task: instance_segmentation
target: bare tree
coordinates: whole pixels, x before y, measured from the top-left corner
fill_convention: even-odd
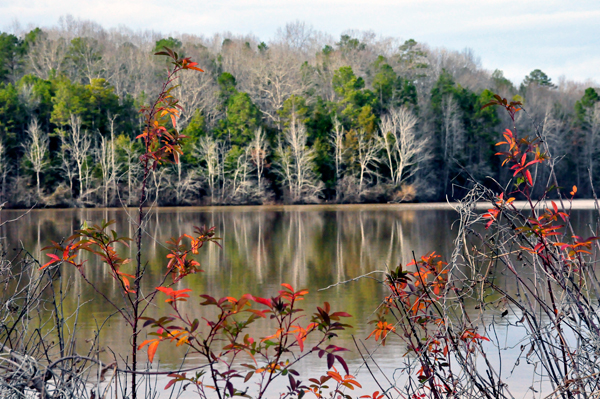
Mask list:
[[[68,48],[67,42],[65,38],[60,36],[43,32],[32,45],[28,53],[29,63],[36,75],[47,80],[52,70],[58,73],[62,72]]]
[[[63,130],[58,130],[61,143],[59,155],[61,162],[60,168],[68,180],[71,196],[73,196],[73,181],[76,176],[75,166],[71,154],[69,139],[67,135],[67,132]]]
[[[442,100],[443,134],[443,156],[445,160],[449,160],[459,150],[459,146],[462,141],[463,128],[460,118],[461,120],[460,110],[456,101],[452,95],[444,97]]]
[[[218,115],[218,98],[217,94],[218,88],[211,76],[207,73],[201,73],[197,74],[183,74],[178,77],[180,83],[176,88],[176,96],[185,111],[180,114],[177,123],[180,129],[185,127],[193,116],[194,112],[198,112],[210,120],[216,119]]]
[[[184,192],[186,187],[183,181],[183,171],[182,162],[178,162],[172,166],[177,176],[177,180],[174,185],[175,194],[175,198],[176,204],[181,204],[184,196]]]
[[[449,179],[450,170],[450,166],[454,158],[455,153],[459,151],[464,129],[462,124],[459,106],[452,95],[448,95],[442,98],[442,152],[444,167],[443,185],[446,185]]]
[[[161,204],[161,200],[160,196],[163,189],[168,186],[170,182],[167,178],[167,174],[168,168],[158,168],[152,170],[152,180],[154,187],[154,199],[155,203],[159,205]]]
[[[37,195],[39,199],[41,195],[40,180],[40,174],[44,168],[48,163],[46,156],[48,152],[48,145],[49,143],[47,134],[43,132],[38,122],[37,118],[33,117],[27,130],[28,140],[24,146],[25,150],[25,158],[31,163],[33,171],[35,172],[36,176]]]
[[[556,166],[555,161],[561,158],[565,155],[567,146],[567,141],[565,138],[565,133],[560,122],[554,117],[551,103],[547,103],[545,108],[545,112],[542,117],[538,126],[541,136],[545,142],[547,147],[553,155],[547,164],[551,167],[540,167],[540,165],[536,165],[533,172],[533,181],[544,181],[544,184],[550,177],[551,173],[550,169]],[[506,171],[505,174],[511,175],[511,171]],[[545,187],[540,187],[540,189],[545,190]]]
[[[116,176],[117,172],[116,163],[115,132],[115,122],[118,115],[111,115],[109,112],[108,119],[110,123],[110,153],[111,175],[111,180],[113,188],[113,192],[117,192],[117,181]]]
[[[157,88],[156,72],[159,67],[151,58],[151,49],[154,42],[150,43],[153,37],[147,37],[140,35],[127,34],[127,32],[117,36],[118,43],[107,49],[103,55],[104,74],[106,78],[115,88],[115,92],[121,96],[128,94],[135,98],[139,98],[142,93],[149,95],[156,92]]]
[[[253,76],[252,79],[252,85],[249,91],[253,99],[259,106],[264,115],[279,127],[281,117],[278,111],[281,110],[286,99],[293,95],[302,95],[308,88],[306,80],[302,78],[302,73],[300,67],[301,61],[296,54],[285,47],[278,45],[270,48],[263,57],[257,57],[251,68]]]
[[[364,131],[359,131],[356,133],[357,137],[357,154],[356,159],[359,165],[359,190],[362,194],[366,177],[375,175],[376,173],[371,167],[376,165],[379,161],[379,153],[381,148],[380,144],[375,137],[369,135]]]
[[[134,192],[134,186],[136,185],[138,173],[140,169],[139,154],[134,141],[133,141],[127,136],[123,134],[117,137],[116,148],[119,154],[118,161],[116,165],[115,171],[119,170],[121,176],[126,175],[127,187],[127,205],[132,205],[132,201],[136,196]]]
[[[420,163],[427,159],[427,153],[428,139],[418,139],[416,130],[418,119],[407,107],[403,106],[396,109],[392,109],[389,114],[383,117],[380,127],[380,135],[378,138],[381,146],[385,151],[385,157],[381,159],[389,169],[392,182],[395,186],[399,186],[417,172]]]
[[[344,141],[345,131],[343,127],[337,118],[334,118],[333,125],[333,130],[330,134],[330,143],[334,151],[335,168],[336,176],[336,180],[340,180],[341,176],[341,169],[343,165],[343,159],[346,149],[344,145]]]
[[[251,155],[250,150],[250,146],[244,150],[241,156],[235,157],[235,164],[230,166],[229,170],[230,202],[235,203],[242,203],[251,201],[254,196],[253,194],[258,193],[255,186],[256,182],[251,179],[251,176],[254,172],[255,166],[250,159]]]
[[[343,194],[343,189],[341,184],[342,178],[342,170],[344,163],[344,158],[345,154],[348,149],[344,144],[344,140],[346,132],[342,125],[336,117],[333,121],[333,129],[329,135],[329,142],[334,153],[334,158],[336,178],[336,200],[340,201]]]
[[[98,133],[98,139],[99,145],[95,152],[96,157],[101,169],[101,175],[102,183],[101,187],[103,191],[102,197],[104,206],[108,206],[113,201],[114,195],[117,189],[115,143],[115,122],[118,115],[110,115],[109,113],[108,117],[110,132],[110,139]]]
[[[194,147],[194,152],[204,163],[202,170],[204,173],[208,183],[211,196],[211,203],[215,203],[215,194],[217,190],[217,186],[221,175],[220,148],[220,143],[210,136],[205,136],[200,138]]]
[[[77,167],[77,177],[79,181],[79,199],[83,200],[86,193],[88,176],[87,171],[87,158],[89,154],[88,152],[91,146],[91,141],[86,131],[81,129],[81,118],[75,115],[71,115],[70,122],[71,133],[68,137],[68,146],[70,154],[74,161]]]
[[[250,161],[254,164],[257,178],[257,189],[259,198],[263,199],[263,187],[264,183],[263,178],[264,171],[266,164],[266,159],[268,155],[268,143],[266,138],[266,134],[262,128],[260,128],[255,131],[254,139],[249,143],[248,149]]]
[[[172,165],[170,176],[167,178],[172,181],[173,180],[172,176],[176,174],[176,181],[171,183],[173,187],[173,198],[169,198],[168,200],[174,200],[175,204],[182,205],[190,202],[193,194],[198,192],[201,187],[201,182],[196,170],[189,170],[183,171],[182,162],[177,163]]]
[[[106,207],[109,203],[109,196],[108,194],[114,178],[113,159],[113,141],[105,138],[99,133],[99,145],[96,152],[98,161],[100,165],[102,178],[103,198],[103,205]]]
[[[282,28],[277,29],[275,42],[288,46],[292,49],[298,51],[307,51],[314,38],[316,33],[313,27],[302,21],[296,20],[296,21],[288,23]]]
[[[317,202],[320,194],[323,188],[323,183],[318,178],[314,170],[315,150],[307,147],[307,134],[306,127],[298,121],[295,113],[292,113],[292,119],[289,126],[284,133],[285,144],[280,141],[276,152],[279,159],[277,171],[284,183],[287,187],[289,198],[292,203],[305,202]]]

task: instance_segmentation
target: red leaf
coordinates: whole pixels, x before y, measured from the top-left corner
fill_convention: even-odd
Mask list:
[[[526,170],[525,173],[525,177],[526,177],[528,181],[530,186],[533,186],[532,177],[530,172],[528,171],[530,170]]]
[[[253,295],[252,300],[253,300],[258,303],[260,303],[271,308],[272,306],[272,301],[269,299],[258,297],[254,297]]]
[[[177,383],[177,379],[173,379],[169,381],[167,385],[166,385],[164,389],[166,390],[170,388],[176,381]]]
[[[331,317],[352,317],[349,313],[343,312],[336,312],[332,314]]]
[[[41,270],[54,263],[60,261],[60,258],[57,256],[53,254],[48,254],[46,255],[52,259],[52,260],[48,262],[38,269]]]

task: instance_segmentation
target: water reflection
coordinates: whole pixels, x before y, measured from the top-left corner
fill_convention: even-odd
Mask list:
[[[252,207],[208,208],[161,208],[151,213],[145,226],[143,261],[149,263],[149,278],[146,288],[155,287],[164,275],[167,251],[164,242],[183,233],[192,233],[194,226],[215,226],[223,248],[211,245],[201,250],[200,260],[204,273],[186,278],[177,288],[192,288],[195,294],[207,293],[215,297],[240,296],[249,292],[259,296],[272,296],[283,282],[298,288],[307,288],[311,291],[303,308],[310,310],[327,300],[336,309],[343,309],[354,316],[352,324],[356,326],[341,337],[345,346],[352,348],[351,333],[362,339],[368,335],[366,323],[385,294],[383,287],[372,279],[364,279],[322,291],[318,289],[374,271],[396,266],[399,262],[406,263],[416,256],[435,251],[448,260],[451,253],[456,232],[450,228],[457,215],[451,209],[423,209],[399,205],[374,206],[353,205],[347,206]],[[72,234],[84,221],[99,222],[103,219],[116,221],[115,229],[122,234],[133,236],[136,230],[129,221],[129,212],[135,216],[135,210],[117,210],[77,209],[73,210],[34,210],[23,216],[19,221],[2,226],[1,234],[13,248],[21,244],[40,260],[45,258],[41,250],[50,240],[59,241]],[[83,337],[88,338],[112,312],[81,280],[74,269],[67,269],[69,296],[66,306],[66,313],[75,311],[77,304],[87,302],[80,317]],[[129,336],[123,322],[115,317],[110,319],[102,331],[102,344],[117,353],[126,353]],[[90,260],[85,272],[89,279],[96,282],[99,289],[117,297],[116,284],[108,275],[106,268]],[[404,353],[404,349],[390,344],[384,352],[380,350],[378,356],[381,366],[391,373],[397,361]],[[160,348],[157,356],[165,367],[179,363],[182,353],[166,346]],[[592,217],[591,211],[578,211],[573,220],[583,228]],[[207,311],[195,301],[186,302],[185,311],[197,315]],[[12,219],[23,213],[19,211],[1,211],[2,220]],[[349,355],[350,364],[356,367],[360,364],[360,357],[354,352]],[[308,370],[323,369],[321,362],[302,366]],[[162,303],[151,311],[157,314],[168,311]],[[257,336],[266,335],[258,322],[253,331]],[[365,372],[361,382],[371,380]],[[371,349],[376,349],[373,341],[367,341]],[[131,248],[125,256],[135,256]],[[84,339],[78,342],[85,349]]]

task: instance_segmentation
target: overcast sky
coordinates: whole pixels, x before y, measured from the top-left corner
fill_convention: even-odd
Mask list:
[[[151,29],[167,34],[174,32],[209,35],[228,31],[241,34],[251,33],[266,41],[273,37],[278,27],[299,20],[337,37],[347,29],[371,30],[379,35],[414,39],[434,47],[442,47],[459,50],[470,47],[486,69],[502,69],[507,77],[517,83],[532,70],[538,68],[547,73],[555,83],[563,75],[569,80],[584,81],[592,79],[596,84],[600,83],[600,0],[557,1],[549,0],[492,1],[488,0],[289,0],[159,0],[0,0],[0,27],[7,31],[16,19],[21,25],[50,26],[56,24],[60,16],[70,14],[77,18],[93,20],[106,28],[124,25],[133,29]]]

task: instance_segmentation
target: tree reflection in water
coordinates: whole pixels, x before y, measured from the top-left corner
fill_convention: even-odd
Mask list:
[[[400,263],[409,263],[414,253],[418,256],[435,251],[446,259],[451,253],[456,233],[450,228],[457,215],[450,209],[401,205],[356,205],[336,206],[305,206],[220,207],[192,208],[158,208],[148,219],[145,228],[143,260],[149,262],[149,271],[155,279],[147,284],[156,284],[165,270],[167,250],[164,245],[165,240],[193,231],[194,226],[216,226],[217,235],[222,237],[223,250],[211,244],[201,253],[200,262],[205,272],[182,281],[176,288],[192,288],[195,294],[207,293],[215,297],[240,296],[248,292],[263,297],[275,294],[281,283],[286,282],[297,288],[307,288],[310,292],[303,308],[310,309],[325,301],[355,316],[350,323],[356,327],[343,334],[344,346],[352,348],[351,334],[363,339],[370,333],[367,323],[386,292],[373,278],[341,285],[322,291],[318,289],[377,270],[383,271]],[[84,220],[98,222],[105,218],[117,220],[116,230],[131,235],[135,229],[129,224],[127,211],[120,209],[85,209],[65,210],[33,210],[17,222],[2,226],[1,236],[8,240],[8,248],[16,247],[19,241],[42,260],[41,248],[70,235]],[[89,287],[81,284],[75,270],[66,268],[69,294],[65,306],[75,309],[78,302],[88,301],[80,318],[83,337],[88,337],[109,314],[102,301],[95,299]],[[102,332],[102,344],[118,353],[125,350],[129,338],[120,336],[123,330],[120,321],[116,319],[107,323]],[[404,355],[405,349],[389,344],[384,351],[378,350],[377,357],[382,369],[392,372],[396,359]],[[114,290],[114,280],[107,278],[103,265],[87,268],[87,277],[96,282],[104,293]],[[182,353],[166,345],[156,353],[163,367],[179,363]],[[185,312],[200,314],[207,309],[199,306],[200,300],[185,302]],[[592,211],[579,211],[573,221],[583,227],[592,216]],[[351,368],[360,366],[360,356],[354,352],[347,356]],[[5,221],[24,212],[3,210],[1,216]],[[358,376],[368,387],[370,378],[365,371]],[[168,310],[160,303],[156,310],[157,314]],[[377,344],[370,339],[366,344],[375,351]],[[259,337],[261,324],[257,321],[254,333]],[[77,342],[85,349],[85,339]],[[313,371],[313,367],[305,363],[308,372]],[[376,279],[384,276],[375,274]]]

